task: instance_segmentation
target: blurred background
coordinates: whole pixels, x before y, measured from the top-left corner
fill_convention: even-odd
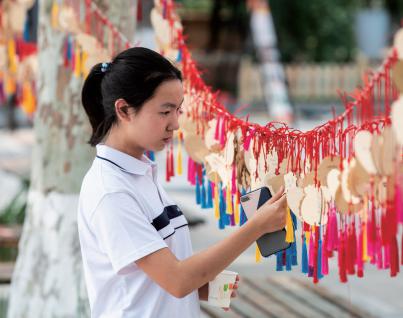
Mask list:
[[[230,0],[177,0],[176,4],[183,24],[187,43],[206,83],[219,93],[219,98],[229,111],[240,116],[250,115],[248,120],[262,124],[275,120],[286,122],[292,127],[307,130],[343,111],[340,92],[351,92],[362,84],[362,76],[367,71],[379,67],[390,50],[394,33],[400,28],[403,15],[403,0],[345,0],[323,1],[280,0],[262,1]],[[49,67],[54,60],[36,62],[38,37],[38,18],[42,4],[49,11],[53,1],[21,1],[1,0],[0,5],[0,276],[0,317],[6,317],[13,274],[16,279],[12,306],[24,309],[9,311],[9,317],[86,317],[88,313],[82,282],[76,282],[73,288],[59,293],[61,282],[53,291],[57,296],[45,294],[37,285],[47,284],[53,262],[39,262],[46,254],[48,240],[41,236],[34,247],[27,247],[36,230],[41,231],[43,223],[25,225],[25,241],[21,243],[25,216],[30,212],[33,220],[41,211],[31,212],[27,193],[33,189],[32,180],[42,173],[56,184],[64,183],[63,176],[46,171],[47,162],[53,158],[45,153],[39,164],[34,162],[38,157],[33,154],[37,144],[63,142],[69,135],[63,134],[45,139],[49,131],[41,132],[39,115],[35,110],[37,102],[29,90],[42,89],[46,81],[38,76],[38,69]],[[403,283],[401,276],[393,279],[389,278],[387,273],[368,268],[368,276],[363,280],[352,278],[346,286],[338,282],[337,264],[332,264],[333,273],[324,279],[316,290],[309,279],[296,283],[301,275],[298,271],[276,275],[274,262],[271,258],[257,265],[254,261],[254,250],[249,250],[233,264],[233,268],[250,280],[231,314],[205,308],[203,315],[211,317],[270,317],[267,306],[277,307],[273,317],[315,316],[320,317],[403,317],[403,306],[401,302]],[[223,238],[233,229],[219,231],[211,210],[200,210],[195,204],[194,191],[189,188],[184,177],[177,177],[165,186],[190,219],[194,251],[201,250]],[[157,49],[149,16],[154,1],[143,1],[131,37],[139,45]],[[75,178],[72,187],[59,192],[77,194],[83,173],[90,163],[88,159],[80,171],[69,178]],[[13,38],[20,53],[25,52],[26,56],[16,54],[18,65],[24,72],[12,69],[12,55],[7,44]],[[124,11],[123,1],[100,1],[93,1],[106,10]],[[15,14],[15,21],[21,20],[20,27],[10,27],[13,21],[2,19],[17,2],[20,12]],[[19,270],[15,271],[19,248],[33,249],[33,254],[25,253],[20,259]],[[163,177],[165,153],[155,155]],[[6,77],[9,72],[18,73],[14,89]],[[79,248],[75,239],[74,248],[65,253],[79,259]],[[79,82],[76,82],[72,102],[79,105]],[[254,276],[263,280],[270,279],[265,286],[253,286]],[[71,305],[65,303],[63,292],[78,300]],[[36,255],[31,269],[24,269],[23,263],[32,261],[30,255]],[[65,314],[57,306],[75,308]],[[63,274],[63,265],[59,264],[55,275]],[[47,305],[47,298],[53,298],[54,305]],[[304,314],[299,315],[294,309],[299,306]],[[55,240],[63,241],[65,237],[55,235]],[[84,3],[78,0],[70,0],[66,3]],[[67,212],[75,218],[75,209]],[[37,266],[44,270],[37,272],[32,269]],[[138,11],[137,1],[130,1]],[[78,160],[91,158],[91,153]],[[29,275],[28,284],[21,283]],[[58,151],[64,156],[63,149],[54,148]],[[247,298],[257,291],[259,295]]]

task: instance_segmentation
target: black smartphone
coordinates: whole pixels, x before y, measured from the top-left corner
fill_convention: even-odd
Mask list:
[[[292,244],[285,241],[286,235],[286,231],[287,230],[283,229],[275,232],[267,233],[262,236],[256,241],[262,256],[267,257],[280,251],[289,248]],[[266,187],[262,187],[248,193],[240,197],[240,202],[247,218],[248,219],[252,217],[260,207],[268,200],[272,197],[270,190]]]

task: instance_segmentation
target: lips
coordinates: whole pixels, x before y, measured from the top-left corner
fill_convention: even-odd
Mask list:
[[[170,142],[172,139],[172,137],[168,137],[163,139],[165,143],[166,142]]]

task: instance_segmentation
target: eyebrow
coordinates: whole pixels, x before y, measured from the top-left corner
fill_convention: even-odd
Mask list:
[[[171,103],[167,102],[169,103],[165,103],[160,106],[162,107],[177,108],[178,106],[175,104]],[[183,98],[181,102],[179,105],[179,108],[182,104],[184,100]]]

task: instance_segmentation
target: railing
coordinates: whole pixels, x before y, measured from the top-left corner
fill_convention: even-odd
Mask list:
[[[288,91],[290,99],[295,102],[313,101],[334,101],[339,99],[338,91],[352,92],[358,86],[362,83],[362,75],[368,67],[367,65],[362,65],[355,63],[338,64],[332,63],[321,63],[319,64],[288,64],[284,66],[285,70],[285,74],[288,86]],[[241,64],[238,77],[239,99],[245,103],[252,103],[258,101],[263,100],[263,94],[259,71],[259,67],[250,61],[244,59]]]

